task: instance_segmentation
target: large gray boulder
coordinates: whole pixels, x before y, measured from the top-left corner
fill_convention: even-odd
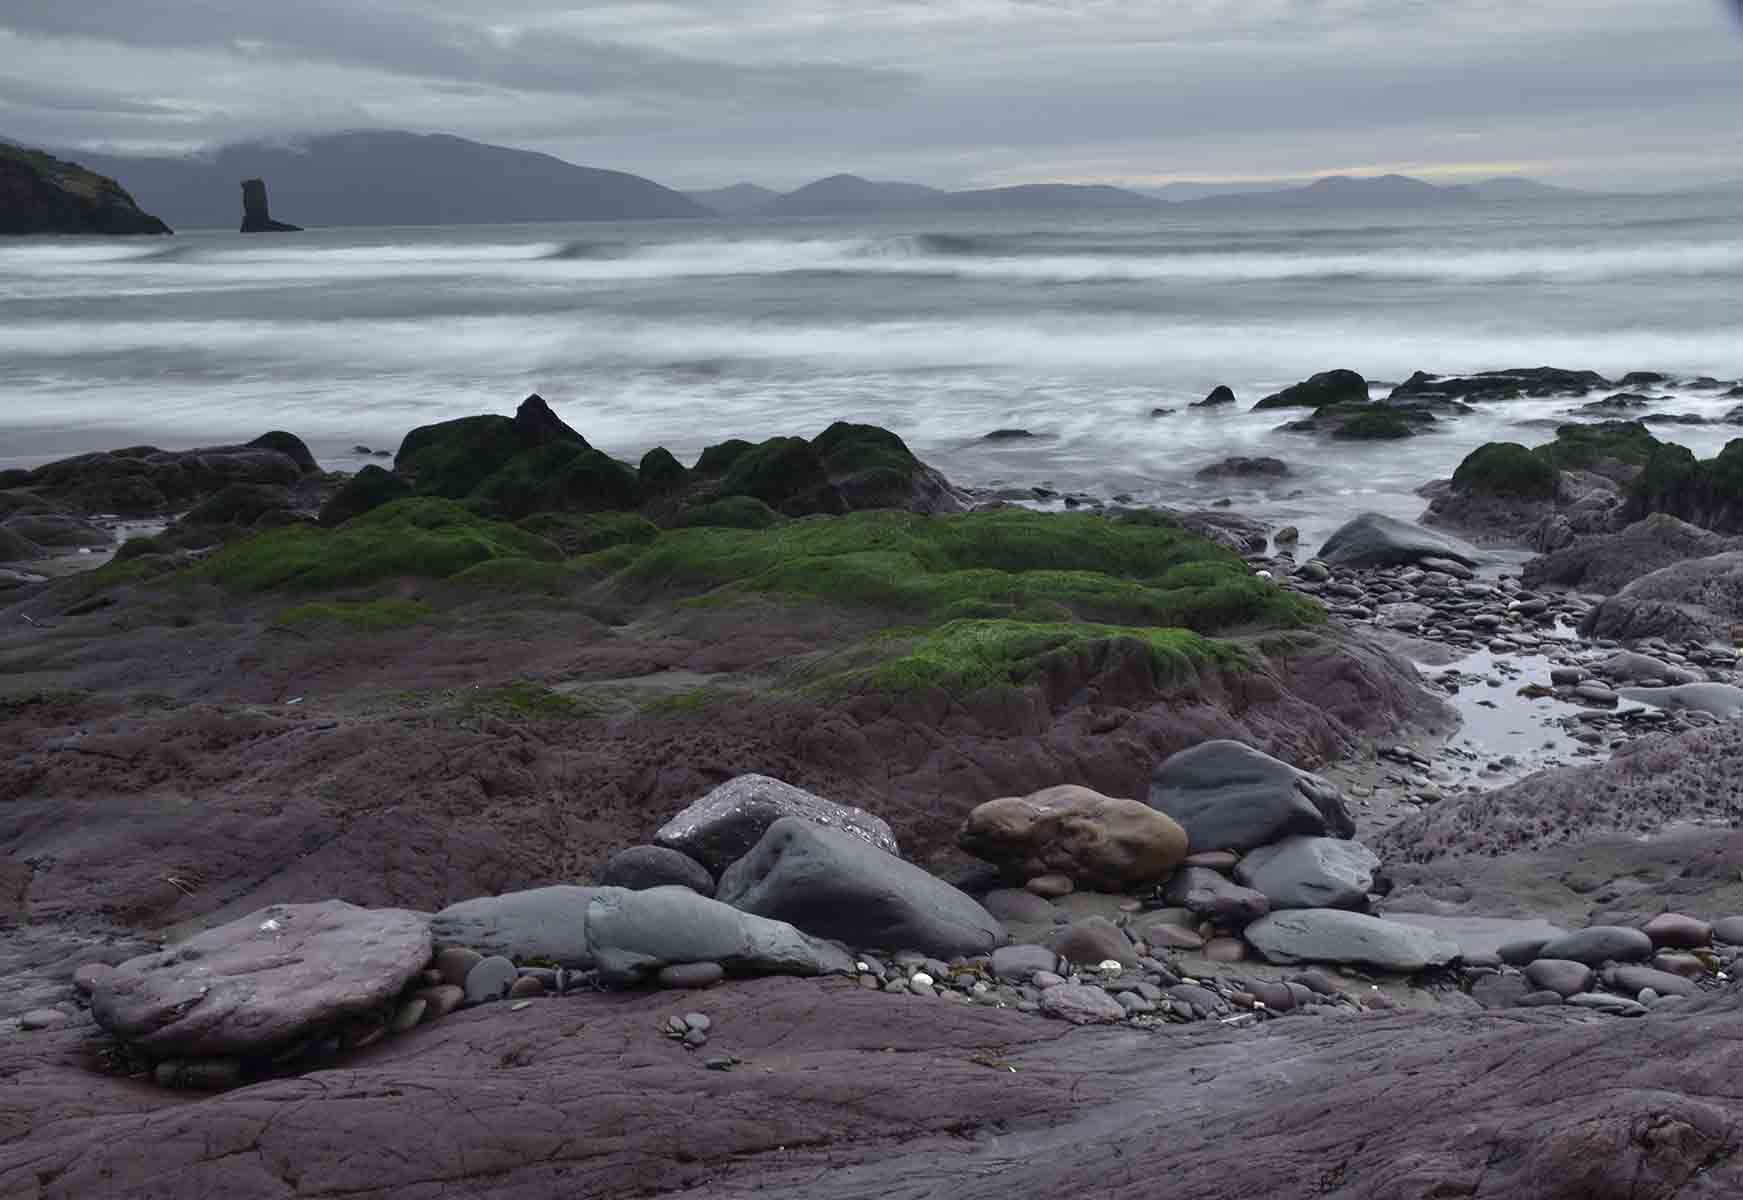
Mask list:
[[[431,938],[426,917],[397,909],[363,909],[335,899],[313,904],[273,905],[198,935],[161,952],[130,959],[100,978],[90,1002],[97,1023],[119,1038],[155,1056],[253,1056],[274,1051],[345,1020],[363,1015],[393,999],[431,960]]]
[[[1007,940],[1003,926],[976,901],[954,887],[852,833],[792,816],[774,822],[751,852],[727,869],[718,882],[717,899],[746,912],[785,921],[816,935],[836,939],[853,946],[917,951],[943,958],[987,953]]]
[[[1641,930],[1622,926],[1594,926],[1577,930],[1546,943],[1540,952],[1540,958],[1569,960],[1599,967],[1608,962],[1642,962],[1651,958],[1654,950],[1651,938]]]
[[[431,918],[431,936],[438,946],[461,946],[488,956],[498,955],[522,962],[538,960],[573,969],[590,969],[595,965],[585,930],[586,909],[598,888],[559,885],[467,900],[451,905]]]
[[[1522,571],[1522,581],[1527,588],[1563,587],[1589,593],[1608,594],[1617,592],[1638,578],[1685,560],[1703,558],[1743,548],[1743,539],[1717,534],[1659,512],[1614,533],[1586,537],[1572,544],[1528,561]]]
[[[1356,828],[1339,790],[1323,778],[1301,770],[1239,742],[1216,739],[1185,750],[1162,762],[1152,774],[1148,803],[1186,828],[1190,853],[1224,849],[1244,852],[1292,835],[1353,837]]]
[[[1459,944],[1434,931],[1339,909],[1299,909],[1274,912],[1246,927],[1244,938],[1270,962],[1281,964],[1320,962],[1360,965],[1396,972],[1410,972],[1447,965],[1461,956]]]
[[[603,981],[610,983],[637,983],[673,964],[713,962],[733,974],[776,974],[809,976],[853,973],[856,963],[844,950],[803,933],[789,924],[740,911],[678,885],[639,891],[611,888],[594,889],[586,910],[586,939]]]
[[[1588,611],[1579,627],[1585,637],[1629,641],[1657,637],[1672,641],[1731,641],[1734,626],[1743,622],[1743,550],[1675,563],[1638,578]]]
[[[1374,872],[1381,862],[1371,850],[1356,841],[1318,837],[1296,836],[1250,851],[1235,867],[1235,877],[1241,883],[1265,895],[1272,910],[1298,908],[1357,908],[1363,906],[1374,882]]]
[[[676,884],[643,890],[608,887],[555,886],[460,902],[434,916],[430,925],[436,944],[461,947],[523,963],[534,960],[576,969],[598,969],[608,982],[635,983],[671,964],[717,962],[730,973],[812,975],[851,970],[852,962],[844,952],[782,923],[745,913]]]
[[[713,896],[715,888],[714,878],[699,862],[682,852],[661,846],[633,846],[619,852],[608,861],[601,875],[600,883],[605,886],[623,887],[632,890],[646,890],[654,887],[674,885],[687,887],[703,896]]]
[[[1484,560],[1481,551],[1460,539],[1379,513],[1365,512],[1343,525],[1328,538],[1316,557],[1329,565],[1353,568],[1370,568],[1406,565],[1428,558],[1447,558],[1473,567]]]
[[[798,817],[823,826],[841,829],[891,854],[900,855],[894,834],[886,822],[860,809],[836,803],[770,777],[755,774],[736,777],[719,786],[672,818],[655,834],[654,843],[680,851],[701,863],[715,877],[753,848],[772,824],[784,817]]]

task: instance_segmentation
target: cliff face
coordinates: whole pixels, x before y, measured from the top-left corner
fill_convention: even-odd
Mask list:
[[[160,220],[140,210],[130,194],[115,181],[44,153],[0,143],[0,234],[168,234],[173,231]]]

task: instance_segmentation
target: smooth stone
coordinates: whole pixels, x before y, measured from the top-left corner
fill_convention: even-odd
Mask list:
[[[448,1015],[461,1006],[465,999],[464,989],[457,985],[445,984],[421,990],[414,995],[413,999],[422,1001],[427,1005],[422,1020],[427,1023]]]
[[[811,934],[857,946],[911,949],[945,958],[988,953],[1008,939],[1003,926],[975,900],[957,888],[855,834],[796,817],[784,817],[772,823],[755,847],[720,877],[716,896],[740,911],[786,922]]]
[[[1617,991],[1629,994],[1636,994],[1649,989],[1661,995],[1672,995],[1690,997],[1697,995],[1700,991],[1692,981],[1681,976],[1640,965],[1626,965],[1607,968],[1603,974],[1605,985]]]
[[[549,990],[544,980],[536,976],[526,975],[519,975],[508,991],[508,998],[514,1000],[541,997],[547,994]]]
[[[1072,894],[1075,890],[1075,884],[1069,877],[1053,874],[1030,878],[1023,887],[1034,895],[1047,899],[1058,899]]]
[[[1138,967],[1138,955],[1126,933],[1105,917],[1094,916],[1073,923],[1056,932],[1048,943],[1050,949],[1069,962],[1081,964],[1096,964],[1112,960],[1123,967]]]
[[[518,979],[518,973],[512,960],[501,956],[491,956],[483,959],[473,967],[466,977],[464,985],[465,1002],[467,1006],[504,999]]]
[[[1513,966],[1523,967],[1538,959],[1544,946],[1560,934],[1555,934],[1540,938],[1534,937],[1508,942],[1500,946],[1497,952],[1503,963]],[[1408,914],[1399,914],[1400,919],[1407,919]]]
[[[1270,902],[1262,893],[1238,884],[1219,872],[1206,868],[1193,867],[1179,870],[1164,887],[1163,898],[1169,904],[1183,908],[1222,927],[1240,928],[1270,912]]]
[[[1148,804],[1174,818],[1187,831],[1190,852],[1221,850],[1247,851],[1291,835],[1352,837],[1356,829],[1341,792],[1327,781],[1233,740],[1211,740],[1171,756],[1152,773]]]
[[[1534,989],[1553,991],[1564,998],[1586,991],[1591,985],[1595,975],[1591,966],[1578,961],[1550,958],[1541,958],[1524,967],[1524,976]]]
[[[1380,513],[1365,512],[1338,528],[1322,546],[1317,557],[1333,567],[1374,568],[1397,566],[1433,559],[1444,559],[1470,567],[1482,562],[1481,552],[1469,543]]]
[[[1226,873],[1232,871],[1240,860],[1240,856],[1232,851],[1224,850],[1216,850],[1189,854],[1180,865],[1184,867],[1198,867]]]
[[[113,966],[103,963],[87,963],[76,969],[72,978],[73,987],[81,995],[89,996],[106,980],[112,977],[115,970]]]
[[[1206,940],[1194,930],[1184,927],[1169,919],[1151,919],[1135,922],[1131,929],[1132,934],[1151,949],[1196,950],[1203,948]]]
[[[128,960],[101,982],[90,1003],[98,1025],[150,1055],[204,1058],[251,1054],[281,1047],[390,1002],[426,967],[432,955],[428,918],[396,909],[367,909],[330,899],[316,904],[276,904],[197,935],[163,951]]]
[[[714,962],[670,964],[657,972],[656,981],[660,987],[671,989],[704,989],[720,982],[725,978],[725,971],[721,964]]]
[[[998,948],[992,953],[990,968],[994,977],[1003,981],[1025,982],[1039,972],[1052,972],[1059,966],[1058,955],[1051,949],[1036,945],[1013,945]]]
[[[1658,970],[1690,979],[1701,979],[1710,973],[1707,964],[1698,956],[1691,954],[1671,952],[1661,952],[1652,959],[1651,965]]]
[[[1645,1006],[1634,1000],[1603,993],[1581,993],[1567,998],[1566,1003],[1577,1006],[1621,1016],[1636,1016],[1643,1015],[1648,1011]]]
[[[1020,924],[1045,925],[1052,923],[1058,911],[1051,902],[1025,889],[1003,888],[987,893],[981,900],[983,907],[993,916],[1002,922]]]
[[[69,1014],[53,1009],[39,1009],[26,1012],[19,1017],[19,1026],[23,1031],[42,1031],[61,1028],[70,1022]]]
[[[1030,986],[1038,992],[1066,983],[1063,977],[1051,971],[1037,971],[1031,976]]]
[[[1155,1004],[1135,991],[1123,991],[1114,998],[1128,1013],[1135,1015],[1155,1012]]]
[[[1654,950],[1651,938],[1640,930],[1617,926],[1595,926],[1576,931],[1547,943],[1540,952],[1542,958],[1572,960],[1596,967],[1608,961],[1632,962],[1649,960]]]
[[[686,888],[668,886],[641,891],[607,888],[593,889],[585,914],[585,940],[592,951],[602,980],[607,983],[638,983],[674,963],[717,962],[730,973],[803,975],[856,974],[855,960],[839,947],[811,936],[785,922],[765,918],[701,896]]]
[[[1058,873],[1072,879],[1077,886],[1116,892],[1165,879],[1187,853],[1187,833],[1170,817],[1136,800],[1108,796],[1081,786],[1063,784],[1020,797],[1004,797],[981,804],[970,812],[956,838],[962,850],[1022,878]]]
[[[497,954],[520,961],[542,960],[569,969],[591,969],[595,961],[586,939],[585,912],[597,889],[588,887],[559,885],[472,899],[449,906],[431,919],[431,931],[437,943],[449,948],[463,947],[483,955]]]
[[[655,833],[654,843],[680,851],[699,862],[716,877],[758,844],[773,824],[784,818],[797,818],[846,833],[892,855],[900,855],[894,834],[886,822],[858,808],[842,805],[770,777],[752,774],[737,777],[720,785],[676,815]]]
[[[1319,969],[1310,969],[1287,976],[1287,982],[1305,987],[1318,996],[1335,999],[1343,994],[1338,981]]]
[[[1101,1024],[1119,1022],[1126,1014],[1126,1010],[1103,989],[1090,985],[1060,983],[1042,990],[1038,1002],[1042,1012],[1077,1025]]]
[[[1435,932],[1340,909],[1296,909],[1272,913],[1246,927],[1244,938],[1270,962],[1285,964],[1316,961],[1358,964],[1397,972],[1413,972],[1432,966],[1444,966],[1456,960],[1461,952],[1457,943]]]
[[[1743,945],[1743,916],[1731,916],[1715,921],[1712,926],[1712,935],[1715,940],[1730,945]]]
[[[1707,922],[1679,913],[1663,913],[1649,920],[1642,928],[1656,948],[1691,949],[1704,947],[1710,944],[1712,939],[1712,926]]]
[[[703,864],[678,850],[665,846],[645,845],[627,848],[613,856],[607,863],[600,877],[600,885],[639,890],[671,885],[687,887],[706,897],[715,895],[715,879]]]
[[[434,961],[434,968],[440,975],[442,982],[464,987],[466,980],[470,973],[486,956],[468,947],[450,946],[437,951]]]
[[[1546,989],[1529,993],[1518,1000],[1516,1006],[1524,1008],[1558,1006],[1564,1003],[1564,999],[1561,994],[1552,990]]]
[[[1621,698],[1673,712],[1697,711],[1711,714],[1725,720],[1732,720],[1743,714],[1743,688],[1725,684],[1704,682],[1683,684],[1670,687],[1622,687],[1616,692]]]
[[[1381,860],[1368,848],[1356,841],[1319,837],[1291,837],[1250,851],[1235,869],[1236,880],[1264,894],[1273,910],[1291,908],[1354,908],[1364,905]]]
[[[1255,997],[1256,1001],[1269,1010],[1276,1012],[1292,1011],[1296,1006],[1295,998],[1287,984],[1281,982],[1258,980],[1250,980],[1243,982],[1246,989]]]
[[[1542,944],[1551,938],[1564,935],[1568,930],[1540,919],[1449,916],[1388,911],[1383,913],[1386,919],[1435,931],[1457,942],[1463,950],[1465,965],[1479,965],[1482,959],[1491,958],[1509,965],[1522,966],[1538,957]]]
[[[1204,957],[1214,962],[1229,964],[1245,961],[1247,957],[1247,945],[1236,937],[1221,936],[1210,939],[1205,945],[1202,951]]]

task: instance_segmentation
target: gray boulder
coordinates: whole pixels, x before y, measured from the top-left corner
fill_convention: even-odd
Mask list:
[[[1262,893],[1235,883],[1217,871],[1199,867],[1188,867],[1177,871],[1164,888],[1163,897],[1167,904],[1184,909],[1223,928],[1240,928],[1270,912],[1270,902]]]
[[[586,938],[603,981],[610,983],[635,983],[656,975],[669,964],[716,962],[729,974],[776,974],[809,976],[854,973],[856,963],[844,950],[812,937],[786,923],[743,912],[682,887],[671,886],[639,891],[611,888],[594,888],[585,913]]]
[[[682,852],[664,846],[634,846],[621,851],[609,860],[601,876],[601,885],[640,890],[671,885],[687,887],[705,897],[713,897],[715,890],[715,880],[703,865]]]
[[[1356,828],[1339,790],[1327,781],[1238,742],[1216,739],[1185,750],[1164,761],[1152,774],[1148,804],[1175,819],[1186,830],[1191,853],[1224,849],[1246,851],[1291,835],[1353,837]]]
[[[1743,539],[1716,534],[1662,513],[1654,514],[1615,533],[1587,537],[1525,563],[1521,580],[1527,588],[1564,587],[1590,593],[1613,594],[1642,576],[1677,563],[1743,549]]]
[[[987,953],[1007,940],[1003,926],[977,902],[959,890],[851,832],[796,817],[784,817],[774,822],[753,849],[721,875],[716,897],[742,911],[786,921],[810,933],[839,940],[853,946],[918,951],[943,958]]]
[[[1546,943],[1540,952],[1541,958],[1569,960],[1595,966],[1610,962],[1641,962],[1651,958],[1654,950],[1651,938],[1641,930],[1619,926],[1594,926],[1575,931]]]
[[[1273,910],[1296,908],[1356,908],[1364,905],[1380,860],[1371,850],[1357,842],[1332,838],[1297,836],[1251,850],[1234,869],[1238,881],[1264,894]]]
[[[1050,948],[1034,945],[1014,945],[1002,947],[994,951],[991,960],[991,971],[995,978],[1003,981],[1026,982],[1038,972],[1055,972],[1060,966],[1059,958]]]
[[[426,917],[395,909],[363,909],[334,899],[314,904],[273,905],[189,939],[162,952],[131,959],[99,979],[91,1001],[93,1017],[110,1033],[155,1056],[249,1056],[270,1052],[347,1019],[362,1016],[393,999],[431,961],[431,938]]]
[[[1622,698],[1669,711],[1702,711],[1729,720],[1743,715],[1743,688],[1721,683],[1702,682],[1681,684],[1668,687],[1621,687],[1617,693]]]
[[[520,962],[536,959],[575,969],[590,969],[595,965],[584,928],[587,908],[598,888],[560,885],[462,901],[441,911],[430,922],[430,932],[437,946],[470,948],[484,955],[499,955]]]
[[[1445,558],[1473,567],[1484,560],[1481,552],[1467,542],[1380,513],[1368,512],[1359,515],[1336,530],[1320,549],[1317,558],[1334,567],[1364,568],[1406,565],[1430,558]]]
[[[1604,976],[1605,984],[1618,992],[1637,997],[1642,990],[1650,988],[1662,996],[1694,997],[1700,993],[1694,981],[1672,973],[1641,965],[1618,965],[1605,969]]]
[[[1103,989],[1090,985],[1060,983],[1044,989],[1039,996],[1039,1006],[1042,1012],[1077,1025],[1101,1024],[1120,1022],[1126,1015],[1126,1010]]]
[[[1645,654],[1622,649],[1592,666],[1593,671],[1612,684],[1655,685],[1704,682],[1704,675],[1690,668],[1677,666]]]
[[[762,775],[745,775],[729,780],[681,811],[655,834],[654,843],[683,852],[704,865],[715,877],[752,849],[774,822],[784,817],[798,817],[823,826],[841,829],[894,856],[901,853],[888,823],[860,809],[835,803],[780,781]]]
[[[1270,962],[1282,964],[1320,962],[1352,964],[1399,972],[1414,972],[1429,967],[1444,966],[1460,958],[1459,944],[1433,931],[1339,909],[1300,909],[1275,912],[1246,927],[1244,938]]]
[[[1588,611],[1579,627],[1585,637],[1630,641],[1658,637],[1671,641],[1731,641],[1733,626],[1743,621],[1743,550],[1675,563],[1638,578]]]
[[[1535,960],[1525,967],[1524,976],[1534,989],[1554,992],[1564,998],[1584,992],[1592,985],[1594,974],[1592,968],[1585,963],[1564,959],[1546,957]]]

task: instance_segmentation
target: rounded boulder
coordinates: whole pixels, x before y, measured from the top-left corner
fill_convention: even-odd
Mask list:
[[[1171,817],[1135,800],[1111,797],[1080,786],[1063,785],[1020,797],[1007,797],[984,803],[971,812],[957,838],[960,848],[1025,879],[1051,874],[1065,875],[1080,886],[1115,891],[1165,879],[1187,854],[1187,832]]]

